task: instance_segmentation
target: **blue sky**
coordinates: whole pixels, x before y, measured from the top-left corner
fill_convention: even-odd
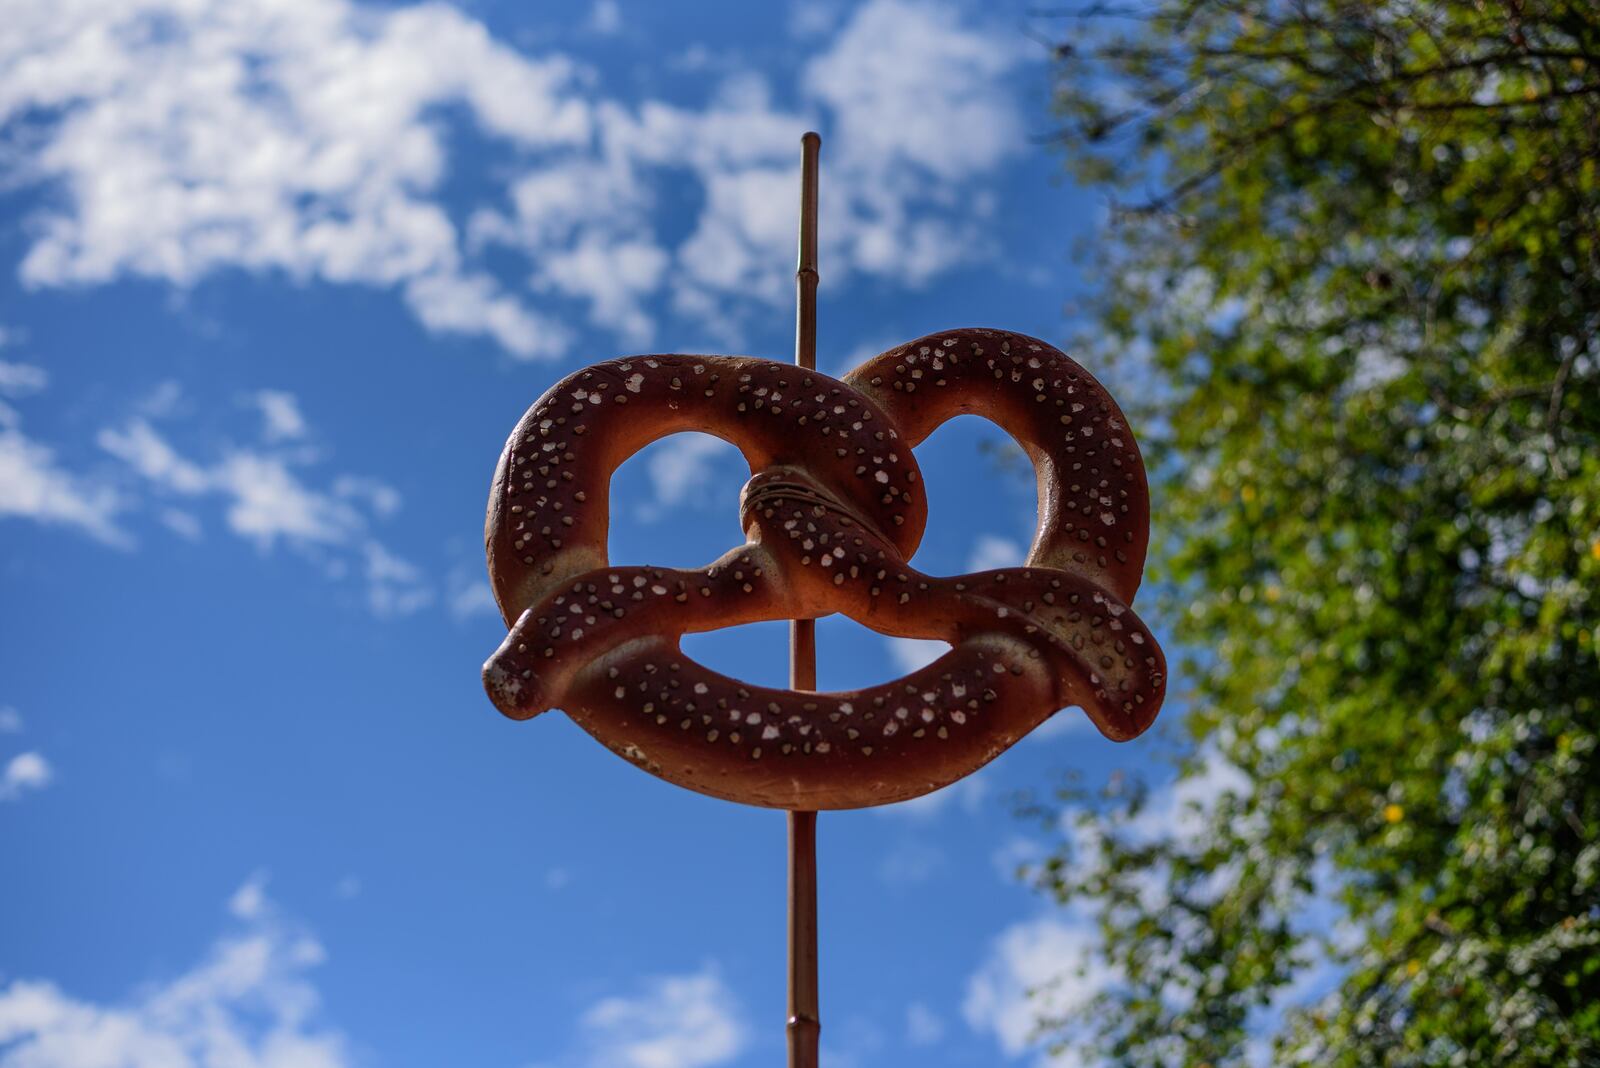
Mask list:
[[[56,0],[9,4],[0,43],[0,842],[0,1066],[161,1065],[687,1068],[771,1064],[782,1059],[784,817],[687,794],[618,761],[557,714],[517,725],[498,716],[481,691],[477,668],[504,635],[483,578],[482,513],[498,449],[523,409],[570,369],[631,351],[738,352],[790,359],[798,136],[823,132],[819,366],[835,373],[890,345],[947,326],[993,325],[1062,340],[1082,280],[1068,250],[1095,227],[1097,201],[1063,182],[1048,150],[1047,66],[1017,4],[480,3],[407,5],[326,0]],[[1050,909],[1010,874],[1038,846],[1007,800],[1075,768],[1094,776],[1151,763],[1155,742],[1114,747],[1069,711],[970,780],[910,804],[820,818],[824,1062],[829,1065],[1039,1063],[1025,990],[1061,973],[1060,1005],[1107,981],[1082,918]],[[614,480],[613,561],[698,566],[735,544],[742,463],[729,445],[679,434],[630,459]],[[917,566],[944,574],[1018,563],[1032,532],[1035,490],[994,428],[962,418],[918,449],[932,511]],[[852,687],[899,674],[931,657],[926,648],[831,619],[820,627],[821,685]],[[694,637],[685,648],[714,667],[761,682],[784,677],[781,624]],[[1226,775],[1155,803],[1151,820],[1171,822]]]

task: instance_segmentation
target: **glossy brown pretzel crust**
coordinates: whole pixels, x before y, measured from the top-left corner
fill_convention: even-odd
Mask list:
[[[732,801],[796,810],[857,808],[913,798],[974,772],[1062,707],[1078,705],[1110,739],[1133,738],[1153,722],[1165,690],[1165,662],[1151,634],[1128,605],[1139,584],[1148,540],[1149,502],[1143,462],[1119,408],[1087,371],[1043,341],[1002,331],[967,329],[936,333],[874,357],[841,380],[786,364],[741,357],[654,355],[614,360],[581,370],[551,388],[522,418],[502,453],[490,499],[485,539],[494,592],[511,632],[483,670],[488,693],[504,714],[521,720],[557,706],[613,751],[670,782]],[[1012,434],[1034,462],[1039,488],[1039,526],[1025,566],[941,579],[909,567],[928,514],[912,449],[944,421],[963,412],[987,417]],[[610,567],[606,558],[610,475],[631,455],[659,437],[685,430],[708,432],[739,447],[753,473],[740,499],[747,542],[703,569]],[[886,634],[949,640],[951,652],[905,678],[846,694],[798,692],[747,685],[697,664],[678,649],[681,635],[763,620],[818,617],[837,611]]]

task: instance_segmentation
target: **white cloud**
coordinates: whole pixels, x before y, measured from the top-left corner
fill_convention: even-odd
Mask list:
[[[65,195],[64,208],[38,220],[38,237],[22,261],[22,279],[33,286],[102,281],[128,273],[188,284],[222,267],[280,271],[292,277],[387,286],[407,282],[407,300],[434,329],[489,333],[514,353],[539,355],[529,316],[464,265],[454,226],[433,195],[446,170],[444,133],[429,112],[443,103],[462,102],[484,133],[528,150],[583,142],[591,127],[572,64],[563,57],[531,58],[492,40],[482,24],[443,4],[422,4],[390,11],[336,0],[245,0],[220,6],[145,0],[112,7],[88,2],[35,5],[7,13],[10,32],[0,39],[0,123],[30,111],[54,116],[25,176],[56,182]]]
[[[105,450],[126,463],[143,477],[180,494],[190,495],[206,492],[212,481],[210,474],[179,455],[154,429],[145,419],[135,419],[119,430],[105,427],[97,436],[97,442]]]
[[[396,556],[376,541],[368,540],[362,550],[365,557],[368,604],[373,613],[381,618],[396,618],[413,614],[430,604],[433,599],[433,593],[420,569],[411,563]]]
[[[497,616],[500,610],[494,599],[493,593],[487,582],[481,579],[466,582],[459,582],[449,598],[449,611],[456,620],[463,620],[482,615]]]
[[[230,897],[228,903],[228,911],[236,918],[247,921],[260,919],[264,916],[269,904],[265,890],[267,877],[265,873],[258,871],[250,876]]]
[[[987,959],[969,980],[962,1008],[966,1021],[976,1032],[992,1034],[1006,1055],[1017,1056],[1038,1048],[1036,1021],[1042,1017],[1053,1017],[1080,1007],[1113,977],[1096,950],[1097,934],[1091,923],[1068,912],[1024,921],[1006,928],[992,943]]]
[[[161,509],[158,517],[161,523],[174,533],[188,541],[197,542],[203,539],[203,528],[199,519],[190,513],[177,508],[169,508]]]
[[[1048,853],[1046,846],[1040,841],[1014,834],[992,852],[990,859],[997,877],[1002,883],[1013,884],[1017,882],[1019,868],[1033,865],[1045,859]]]
[[[49,784],[53,777],[53,769],[47,760],[37,751],[28,751],[13,756],[0,772],[0,801],[12,801],[29,791],[42,789]]]
[[[883,640],[887,646],[890,657],[903,672],[908,673],[918,670],[932,663],[951,649],[949,642],[937,639],[924,639],[895,636],[884,636]]]
[[[878,874],[880,879],[891,886],[906,886],[925,882],[934,876],[944,864],[946,858],[942,851],[926,842],[914,840],[901,840],[885,853],[879,861]]]
[[[159,419],[177,415],[186,409],[186,399],[181,384],[175,380],[168,379],[159,383],[146,394],[137,401],[135,408],[138,413],[149,418]]]
[[[981,768],[980,771],[940,789],[909,800],[876,807],[872,810],[878,815],[908,817],[919,820],[929,820],[954,806],[968,813],[978,812],[989,793],[988,781]]]
[[[797,38],[808,39],[822,36],[834,28],[841,14],[838,4],[832,0],[793,0],[790,6],[788,25],[789,32]]]
[[[968,560],[968,570],[973,572],[1002,569],[1021,566],[1026,556],[1026,548],[1009,538],[992,535],[981,535],[975,543]]]
[[[794,170],[787,160],[774,165],[706,175],[706,206],[696,228],[680,250],[680,263],[684,269],[679,301],[695,295],[711,297],[741,294],[775,305],[787,299],[792,280],[782,253],[795,238]]]
[[[48,374],[44,369],[35,365],[18,362],[0,361],[0,395],[13,396],[24,396],[43,390],[48,385]]]
[[[702,433],[685,433],[673,435],[649,447],[646,463],[657,506],[671,508],[689,503],[705,492],[713,480],[718,458],[737,454],[735,447],[720,439]]]
[[[973,194],[947,199],[960,183],[991,170],[1026,144],[1007,76],[1023,59],[1020,37],[983,32],[965,26],[953,7],[935,3],[913,4],[897,0],[872,0],[855,11],[827,50],[806,66],[801,79],[807,94],[833,114],[836,132],[829,155],[832,184],[823,186],[823,217],[835,219],[834,254],[864,272],[918,284],[956,263],[985,253],[976,226],[991,205]]]
[[[51,449],[30,439],[14,426],[0,425],[0,517],[10,516],[74,527],[109,545],[125,547],[131,544],[130,538],[112,521],[122,506],[117,496],[110,488],[86,480],[59,466]]]
[[[334,480],[333,492],[340,497],[364,501],[377,516],[384,517],[391,516],[399,510],[402,500],[400,493],[391,486],[377,479],[350,475],[341,475]]]
[[[380,619],[411,615],[433,601],[432,585],[416,565],[396,555],[370,533],[372,520],[390,517],[400,506],[399,492],[378,480],[348,475],[335,477],[330,490],[311,487],[297,473],[291,456],[255,447],[230,448],[214,461],[204,464],[185,457],[146,419],[136,416],[120,427],[105,427],[97,436],[98,444],[159,490],[188,498],[215,497],[224,504],[223,520],[229,530],[267,552],[282,543],[303,551],[313,548],[341,555],[331,570],[339,572],[355,566],[364,578],[367,605]],[[268,415],[265,436],[301,438],[308,430],[291,395],[279,394],[273,403],[280,409],[277,425]],[[161,521],[180,536],[193,541],[201,535],[200,521],[188,512],[167,507],[160,514]],[[293,412],[292,427],[283,413]]]
[[[259,390],[252,399],[261,413],[263,421],[263,438],[269,443],[300,438],[306,435],[307,425],[299,407],[297,398],[291,393],[278,390]]]
[[[133,274],[187,287],[216,271],[235,269],[334,283],[394,288],[429,330],[487,337],[519,357],[558,357],[573,341],[545,294],[586,302],[591,322],[634,344],[652,336],[658,306],[704,319],[707,331],[729,333],[742,313],[789,300],[798,132],[815,124],[830,132],[822,237],[830,281],[862,272],[910,286],[984,250],[977,238],[988,201],[973,184],[1025,145],[1010,74],[1023,57],[1014,37],[971,26],[945,5],[869,0],[831,30],[832,17],[800,22],[823,38],[796,77],[796,109],[776,106],[762,76],[736,70],[702,107],[614,99],[592,70],[561,54],[532,55],[496,40],[479,20],[443,3],[390,6],[344,0],[236,0],[224,5],[148,0],[111,5],[69,0],[13,6],[0,42],[0,125],[28,121],[31,147],[6,168],[13,184],[49,185],[51,206],[36,216],[20,272],[30,287],[98,283]],[[511,153],[511,163],[465,211],[465,234],[442,201],[450,139],[439,109],[452,105]],[[653,191],[666,173],[690,176],[702,197],[701,213],[675,245],[652,225]],[[528,259],[527,289],[517,291],[489,272],[488,245],[511,248]],[[589,28],[614,33],[624,18],[615,0],[596,0]]]
[[[942,1041],[945,1033],[945,1026],[943,1020],[922,1002],[912,1002],[907,1008],[906,1031],[906,1040],[909,1045],[921,1047],[937,1045]]]
[[[297,478],[283,458],[247,451],[228,453],[211,471],[212,485],[231,500],[224,517],[230,529],[267,550],[280,538],[301,542],[339,544],[350,541],[362,523],[353,508],[329,496],[309,489]]]
[[[635,240],[609,240],[592,233],[584,235],[573,247],[553,252],[543,259],[535,279],[569,296],[585,298],[591,303],[591,319],[596,325],[607,327],[629,343],[644,344],[649,338],[654,324],[642,309],[641,298],[657,289],[670,264],[668,255],[651,242]]]
[[[590,9],[589,27],[593,32],[603,35],[611,35],[620,32],[622,25],[622,13],[617,0],[596,0]]]
[[[747,1037],[732,994],[713,969],[691,974],[661,977],[647,981],[639,995],[608,997],[588,1008],[578,1020],[587,1045],[589,1068],[704,1068],[729,1062],[744,1050]]]
[[[242,930],[216,940],[205,960],[169,980],[147,987],[115,1004],[77,998],[45,980],[19,978],[0,990],[0,1067],[9,1068],[156,1068],[198,1065],[235,1068],[347,1068],[355,1062],[341,1033],[316,1023],[319,994],[305,974],[326,958],[317,940],[286,922],[263,896],[244,917]]]
[[[831,105],[838,117],[840,164],[849,169],[892,171],[902,164],[913,164],[948,182],[982,171],[1023,146],[1023,132],[1002,77],[1022,60],[1023,39],[977,33],[962,25],[955,8],[939,4],[873,0],[857,10],[827,52],[807,67],[803,84],[811,95]]]
[[[674,306],[685,315],[716,315],[749,302],[769,306],[790,300],[795,214],[796,133],[827,114],[838,137],[826,146],[820,234],[830,282],[861,272],[914,286],[983,249],[972,225],[986,209],[981,197],[952,197],[959,184],[992,169],[1025,143],[1005,75],[1022,57],[1004,38],[963,25],[951,8],[874,0],[860,7],[800,73],[803,107],[798,114],[774,108],[766,81],[748,73],[728,78],[712,105],[698,112],[653,102],[634,112],[602,107],[596,114],[607,157],[647,164],[688,166],[705,193],[701,215],[674,257],[680,270],[672,277]],[[611,168],[604,196],[590,210],[600,217],[643,216],[649,202],[641,179],[631,168]]]
[[[438,332],[464,334],[486,333],[511,353],[528,358],[553,358],[563,354],[570,340],[569,333],[562,327],[530,311],[515,299],[502,293],[494,280],[486,274],[464,276],[447,273],[434,273],[414,279],[407,285],[406,294],[412,309],[425,326]]]
[[[819,1062],[829,1068],[869,1068],[885,1063],[884,1049],[886,1038],[884,1032],[870,1016],[853,1013],[844,1016],[841,1021],[838,1013],[830,1009],[829,1021],[823,1028],[824,1037],[820,1050]]]
[[[50,383],[50,374],[45,374],[45,368],[38,368],[30,363],[13,363],[0,359],[0,397],[26,397],[43,389]],[[21,414],[4,401],[0,401],[0,428],[15,430],[23,423]],[[0,325],[0,345],[6,344],[5,328]]]

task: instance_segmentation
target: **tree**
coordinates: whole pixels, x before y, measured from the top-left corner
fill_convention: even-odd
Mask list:
[[[1149,792],[1126,782],[1064,793],[1068,831],[1032,875],[1044,890],[1094,916],[1113,983],[1043,1030],[1093,1063],[1230,1065],[1270,1041],[1273,1061],[1347,1065],[1600,1064],[1600,416],[1600,11],[1591,0],[1153,0],[1147,5],[1055,12],[1062,142],[1078,177],[1106,189],[1113,206],[1101,246],[1096,346],[1135,363],[1146,394],[1136,418],[1155,473],[1158,611],[1184,652],[1188,707],[1178,792],[1212,800],[1163,827],[1148,817]]]

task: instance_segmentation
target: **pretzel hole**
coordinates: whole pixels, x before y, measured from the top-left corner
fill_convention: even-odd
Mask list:
[[[999,425],[976,415],[960,415],[942,424],[913,450],[921,471],[928,512],[927,530],[911,562],[918,570],[943,577],[1022,563],[1015,549],[1025,554],[1039,523],[1039,497],[1037,481],[1031,462],[1016,440]],[[1010,554],[998,550],[1005,543],[1014,547]]]
[[[738,496],[749,469],[737,447],[706,433],[686,432],[667,435],[638,450],[614,471],[610,486],[611,517],[607,542],[608,560],[616,565],[639,564],[691,568],[704,566],[746,540],[739,523]]]
[[[1101,744],[1108,747],[1119,744],[1102,737],[1082,707],[1077,704],[1061,708],[1038,726],[1024,739],[1025,743],[1049,743],[1070,735],[1081,735],[1088,744]]]
[[[684,653],[712,670],[749,684],[779,688],[788,688],[788,622],[779,620],[738,625],[707,632],[684,634],[679,645]]]
[[[819,670],[818,681],[820,690],[856,690],[889,682],[924,666],[951,650],[950,643],[936,639],[905,638],[885,635],[844,616],[834,614],[817,622],[817,641]]]

